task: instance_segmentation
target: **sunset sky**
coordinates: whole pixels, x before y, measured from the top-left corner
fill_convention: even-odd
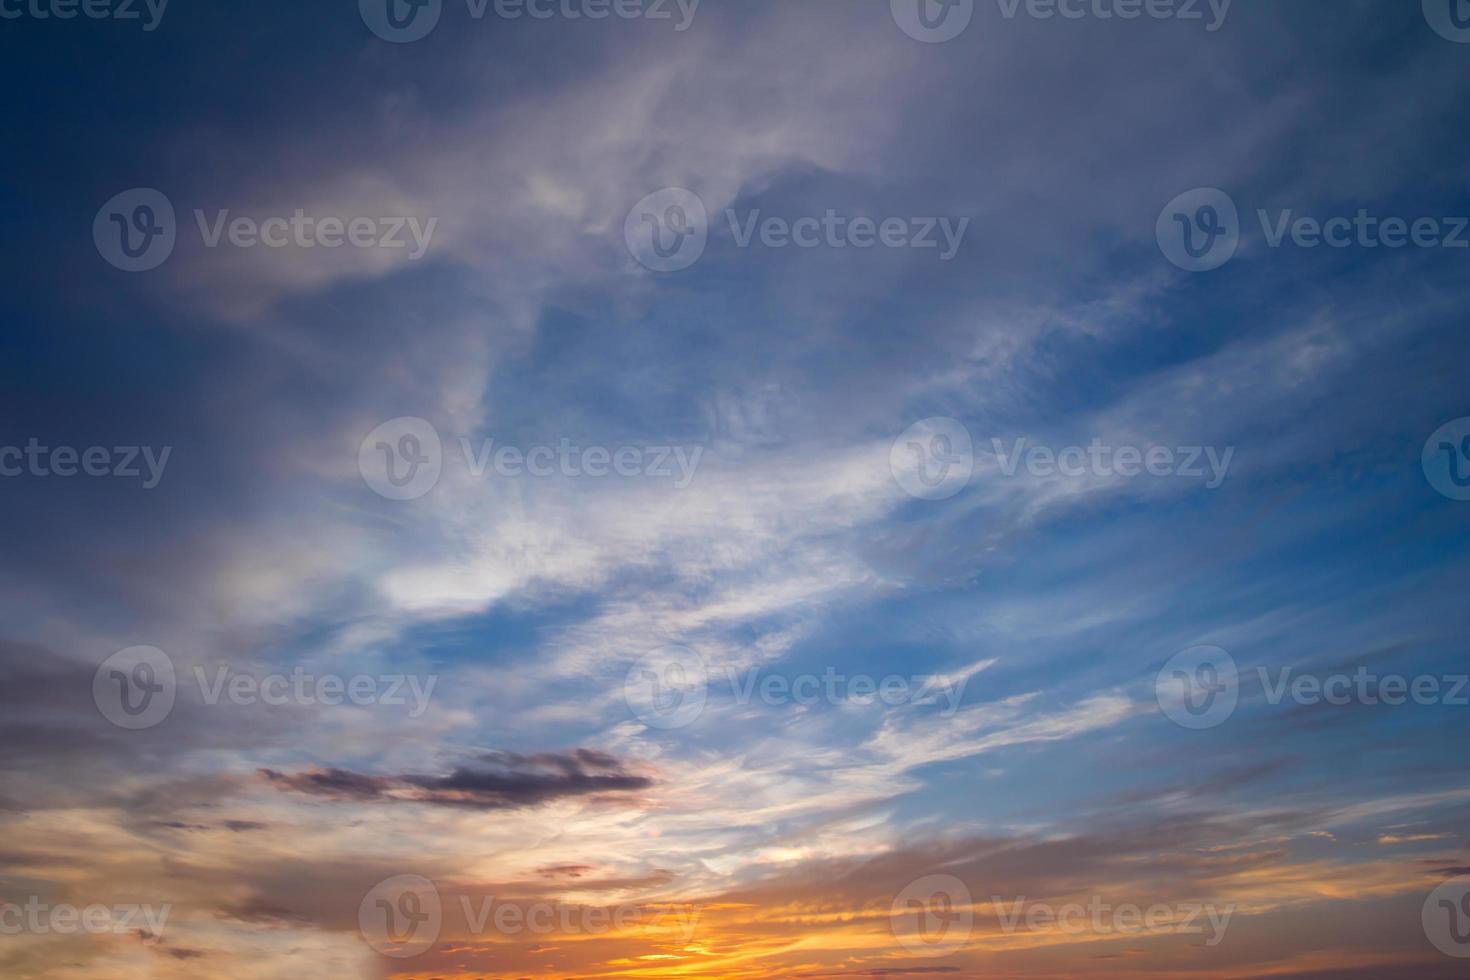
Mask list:
[[[1469,491],[1457,481],[1470,446],[1470,230],[1470,49],[1470,3],[1453,0],[1199,0],[1199,16],[1112,16],[1130,0],[1063,0],[1077,18],[996,0],[616,0],[554,0],[520,6],[464,0],[173,0],[132,17],[38,16],[51,0],[0,0],[0,74],[7,91],[0,175],[0,976],[20,978],[1132,978],[1463,978],[1470,867]],[[1364,243],[1361,215],[1433,220],[1440,242]],[[1299,217],[1354,224],[1342,247],[1301,240]],[[107,928],[56,929],[61,908],[107,907]],[[1431,697],[1384,698],[1386,677],[1435,681]],[[1339,704],[1292,685],[1350,677]],[[1175,224],[1213,245],[1202,260],[1169,234]],[[110,477],[79,470],[89,448],[105,449]]]

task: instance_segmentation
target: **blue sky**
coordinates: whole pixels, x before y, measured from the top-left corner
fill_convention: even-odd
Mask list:
[[[1432,30],[1433,2],[1236,0],[1215,30],[1181,17],[1041,17],[978,0],[962,33],[933,44],[904,33],[905,1],[701,2],[689,18],[509,18],[447,0],[431,34],[404,44],[378,37],[352,3],[219,6],[172,0],[153,30],[123,19],[0,18],[11,139],[0,149],[4,327],[0,331],[0,454],[8,447],[169,447],[157,485],[27,469],[0,478],[0,595],[4,595],[0,902],[144,903],[173,909],[162,935],[5,935],[0,965],[17,977],[342,976],[1458,976],[1420,914],[1469,869],[1463,704],[1271,697],[1280,675],[1463,676],[1470,506],[1420,463],[1442,426],[1467,417],[1466,247],[1272,244],[1278,221],[1433,218],[1442,231],[1470,212],[1465,126],[1470,47]],[[442,896],[703,910],[692,937],[659,921],[614,935],[493,936],[449,914],[434,943],[406,958],[388,954],[358,904],[397,875],[421,876]],[[994,895],[1039,902],[1211,903],[1234,913],[1218,945],[1175,933],[1007,931]],[[194,673],[433,679],[425,705],[208,702]],[[211,222],[289,218],[431,226],[425,249],[208,243]],[[743,222],[828,215],[964,231],[953,248],[740,242]],[[1238,707],[1208,727],[1177,725],[1156,685],[1176,654],[1204,644],[1229,654]],[[115,653],[157,649],[176,672],[172,710],[144,728],[118,726],[94,693]],[[1205,187],[1229,197],[1239,247],[1216,269],[1187,272],[1161,232],[1179,195]],[[138,187],[165,195],[178,241],[154,269],[125,272],[91,234]],[[670,188],[705,211],[703,252],[685,268],[659,272],[629,235],[648,195]],[[1091,444],[1198,453],[1203,475],[1008,465],[1018,441],[1054,453]],[[639,475],[533,474],[470,465],[484,446],[633,452]],[[917,944],[890,906],[936,874],[973,915],[961,942]],[[832,673],[912,683],[900,699],[739,697],[740,684]],[[967,435],[966,478],[937,500],[920,491],[942,432]],[[370,461],[403,463],[435,436],[434,485],[398,500]]]

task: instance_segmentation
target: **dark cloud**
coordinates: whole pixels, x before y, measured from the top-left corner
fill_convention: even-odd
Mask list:
[[[259,770],[265,777],[280,787],[298,792],[332,797],[339,799],[355,799],[372,800],[384,795],[394,786],[394,779],[387,777],[367,776],[340,769],[331,768],[292,775],[288,775],[268,769]]]
[[[542,867],[537,869],[537,873],[543,877],[554,878],[564,877],[569,878],[579,878],[593,870],[592,866],[573,864]]]
[[[475,765],[455,767],[447,776],[416,775],[376,776],[334,768],[289,774],[263,768],[260,773],[279,789],[345,801],[415,802],[488,810],[509,809],[531,806],[559,798],[630,792],[650,788],[654,781],[648,776],[628,771],[622,761],[602,752],[580,748],[568,753],[542,753],[531,755],[492,752],[481,757]]]
[[[174,948],[166,950],[167,955],[180,960],[184,960],[202,958],[207,955],[204,951],[186,948]]]
[[[256,821],[242,820],[227,820],[224,824],[225,828],[233,832],[238,833],[263,830],[268,828],[268,824]]]

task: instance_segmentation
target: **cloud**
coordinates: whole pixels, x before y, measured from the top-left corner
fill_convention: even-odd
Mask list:
[[[288,774],[262,768],[261,774],[278,789],[351,802],[409,802],[484,810],[501,810],[528,807],[567,797],[611,798],[654,786],[651,776],[627,771],[622,761],[599,751],[580,748],[568,754],[550,753],[527,755],[492,753],[479,757],[474,766],[461,766],[442,776],[415,775],[374,776],[333,768]]]

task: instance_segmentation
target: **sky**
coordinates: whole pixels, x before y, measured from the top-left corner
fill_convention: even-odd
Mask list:
[[[8,91],[0,174],[0,974],[18,978],[1075,978],[1455,978],[1470,957],[1467,587],[1470,582],[1470,281],[1470,4],[1462,0],[382,0],[224,4],[190,0],[0,0],[0,77]]]

